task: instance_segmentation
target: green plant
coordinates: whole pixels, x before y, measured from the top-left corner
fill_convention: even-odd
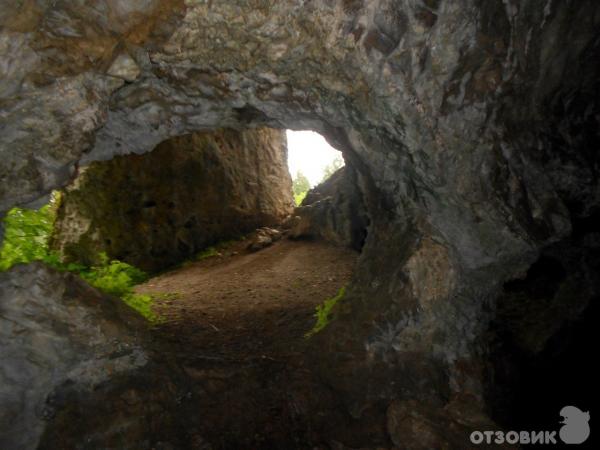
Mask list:
[[[152,296],[144,294],[138,294],[133,291],[134,286],[147,280],[149,275],[132,265],[116,260],[110,260],[105,253],[100,253],[100,264],[92,267],[88,267],[74,264],[67,265],[63,265],[62,269],[76,273],[91,285],[107,294],[116,296],[121,298],[125,303],[151,322],[159,322],[159,317],[151,310],[151,306],[154,300]]]
[[[130,293],[133,286],[142,282],[146,281],[148,277],[146,273],[126,263],[116,260],[110,260],[105,253],[100,253],[101,264],[78,271],[79,275],[95,287],[109,294],[121,297]]]
[[[182,294],[178,292],[155,292],[147,294],[136,293],[134,292],[129,292],[121,297],[124,302],[143,316],[150,322],[153,324],[158,324],[164,322],[164,317],[162,317],[153,312],[152,306],[156,301],[169,302],[182,298]]]
[[[4,271],[16,264],[39,260],[53,262],[57,259],[55,255],[50,255],[48,248],[48,240],[52,230],[55,214],[52,202],[36,210],[21,208],[14,208],[9,211],[3,221],[5,230],[3,244],[0,250],[0,271]]]
[[[310,188],[310,183],[308,179],[302,172],[298,171],[292,183],[292,188],[296,206],[299,206]]]
[[[219,254],[218,250],[213,246],[206,248],[197,254],[195,259],[198,261],[201,261],[211,257],[218,256]]]
[[[299,207],[306,196],[308,192],[309,191],[305,191],[298,194],[294,194],[295,205]]]
[[[345,295],[345,286],[340,288],[336,295],[333,297],[324,301],[323,304],[316,307],[316,311],[314,315],[316,319],[316,323],[310,331],[305,334],[305,337],[308,338],[319,332],[326,327],[329,323],[331,319],[331,314],[334,307]]]
[[[195,255],[195,260],[200,261],[216,256],[221,256],[222,252],[233,246],[237,243],[244,240],[247,237],[243,236],[239,236],[236,238],[225,240],[220,241],[211,246],[207,247]]]
[[[161,322],[162,318],[153,312],[151,307],[154,301],[154,297],[152,295],[144,294],[133,293],[131,292],[121,297],[125,303],[144,317],[150,322],[155,324]]]
[[[151,311],[152,297],[146,295],[133,293],[133,287],[147,279],[147,274],[131,265],[117,260],[110,260],[106,254],[100,254],[100,264],[90,267],[75,263],[63,263],[57,253],[49,249],[48,241],[52,232],[56,210],[60,201],[60,194],[53,193],[50,203],[37,210],[21,208],[14,208],[9,211],[4,219],[5,233],[4,240],[0,253],[0,271],[4,271],[16,264],[37,261],[41,261],[58,270],[72,272],[77,274],[91,285],[108,294],[120,297],[123,301],[149,320],[154,321],[158,320],[157,316]]]

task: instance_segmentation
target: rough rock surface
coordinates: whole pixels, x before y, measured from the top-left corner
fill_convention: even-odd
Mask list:
[[[287,151],[285,133],[279,130],[262,128],[240,132],[229,130],[193,134],[166,140],[149,154],[121,156],[110,161],[93,163],[85,169],[65,191],[58,213],[51,245],[60,252],[65,260],[90,264],[97,263],[100,251],[148,271],[164,269],[194,255],[201,249],[219,240],[236,238],[260,226],[277,224],[292,211],[291,181],[287,167]]]
[[[506,283],[497,302],[497,310],[491,326],[492,350],[487,379],[489,403],[499,419],[508,426],[526,426],[533,429],[551,421],[556,417],[556,411],[569,402],[586,405],[589,390],[598,376],[598,369],[589,366],[589,343],[595,341],[600,293],[600,244],[597,231],[576,225],[573,236],[544,249],[540,257],[521,278]],[[548,395],[553,386],[557,386],[556,394]]]
[[[307,194],[301,206],[294,210],[294,223],[290,230],[289,236],[296,239],[301,238],[320,238],[328,241],[360,250],[364,244],[367,235],[368,217],[361,192],[358,186],[358,176],[352,168],[345,166],[337,171],[327,180],[310,190]]]
[[[145,323],[120,300],[102,295],[72,275],[59,273],[40,264],[16,267],[0,275],[0,355],[2,362],[0,373],[0,446],[4,449],[65,448],[149,448],[163,436],[175,436],[177,399],[183,389],[177,371],[163,363],[158,364],[150,347]]]
[[[385,410],[393,400],[416,400],[424,409],[444,412],[445,405],[467,399],[472,408],[486,410],[484,374],[489,352],[486,333],[504,283],[523,275],[546,247],[568,236],[576,222],[596,217],[600,203],[598,151],[600,3],[595,0],[575,2],[537,1],[422,1],[362,0],[270,1],[266,0],[166,1],[12,2],[4,0],[0,9],[2,70],[0,150],[0,210],[34,200],[67,182],[76,164],[128,152],[145,153],[169,137],[217,127],[241,127],[259,124],[323,132],[365,180],[361,185],[371,223],[354,281],[348,289],[344,308],[318,341],[324,372],[358,422],[373,406]],[[391,431],[397,445],[411,448],[411,436]],[[439,289],[422,288],[428,281],[445,280]],[[122,54],[127,53],[140,70],[136,71]]]
[[[257,251],[269,246],[281,238],[281,232],[276,229],[267,227],[263,227],[256,230],[250,237],[250,242],[247,247],[250,251]]]

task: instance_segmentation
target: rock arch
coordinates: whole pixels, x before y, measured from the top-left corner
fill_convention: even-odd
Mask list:
[[[504,282],[522,276],[543,248],[570,235],[572,222],[591,216],[598,206],[597,167],[598,69],[598,6],[593,0],[577,4],[524,2],[356,1],[200,1],[137,2],[100,0],[82,5],[59,1],[2,5],[0,47],[5,56],[0,104],[2,121],[0,210],[30,202],[67,182],[79,164],[110,158],[126,149],[143,154],[168,137],[219,127],[242,128],[260,126],[316,130],[328,138],[356,170],[371,219],[368,237],[349,296],[349,306],[323,337],[323,368],[356,418],[374,402],[391,404],[389,423],[397,423],[406,402],[419,402],[424,415],[451,417],[466,404],[475,423],[484,409],[483,385],[486,345],[482,336],[494,309],[494,301]],[[390,432],[395,443],[402,446],[402,433]]]

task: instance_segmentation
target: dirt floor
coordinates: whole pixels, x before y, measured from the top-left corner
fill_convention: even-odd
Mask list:
[[[348,283],[357,257],[356,252],[320,242],[293,241],[282,239],[271,246],[256,252],[247,252],[244,241],[237,242],[219,251],[219,255],[213,256],[159,276],[138,287],[137,292],[153,294],[157,298],[154,309],[165,320],[157,329],[171,340],[183,344],[190,356],[219,358],[242,361],[254,358],[285,358],[301,350],[306,341],[304,336],[314,325],[315,307],[327,299],[335,296],[339,289]]]
[[[168,341],[178,361],[194,382],[190,414],[198,414],[197,439],[210,442],[211,448],[335,448],[335,444],[321,441],[323,435],[339,435],[352,442],[352,424],[340,405],[335,404],[335,396],[320,380],[308,361],[309,340],[304,336],[315,324],[315,307],[334,295],[349,282],[358,254],[350,250],[320,242],[292,241],[284,238],[271,246],[256,252],[246,251],[247,241],[239,241],[219,250],[219,254],[184,266],[155,277],[137,288],[137,292],[154,294],[157,298],[154,310],[164,318],[155,328],[156,335]]]

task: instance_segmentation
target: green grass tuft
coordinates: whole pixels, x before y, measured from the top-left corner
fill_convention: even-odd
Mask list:
[[[134,286],[147,280],[149,275],[135,267],[126,263],[116,260],[110,260],[104,252],[100,256],[101,263],[97,266],[78,270],[79,275],[95,287],[106,293],[120,297],[124,296],[131,293]]]
[[[332,298],[325,300],[322,305],[317,305],[315,314],[316,322],[312,329],[304,335],[307,339],[311,337],[325,328],[329,323],[331,319],[331,314],[332,310],[337,303],[345,296],[345,292],[346,288],[344,287],[340,288],[337,294]]]
[[[216,256],[220,255],[219,254],[218,250],[213,246],[206,248],[197,254],[195,258],[198,261],[200,261]]]
[[[163,319],[158,315],[152,311],[152,305],[155,299],[152,295],[144,294],[140,294],[131,292],[124,295],[121,298],[125,303],[140,314],[150,322],[154,324],[160,323]]]
[[[206,248],[197,254],[194,259],[197,261],[201,261],[209,258],[221,255],[221,251],[225,250],[239,242],[244,240],[246,236],[240,236],[238,238],[220,241],[213,245]]]

